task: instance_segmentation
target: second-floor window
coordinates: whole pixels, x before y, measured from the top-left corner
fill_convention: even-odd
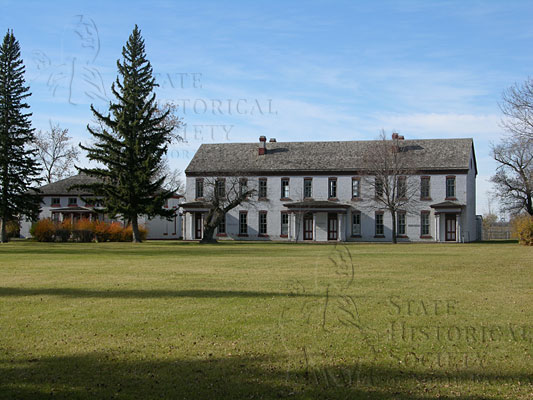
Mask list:
[[[241,178],[239,181],[239,192],[240,196],[242,196],[248,191],[247,184],[248,186],[248,182],[246,178]]]
[[[304,178],[304,198],[312,198],[312,178]]]
[[[353,178],[352,181],[352,198],[359,198],[360,196],[360,179],[357,178]]]
[[[430,177],[421,177],[420,195],[421,199],[430,199]]]
[[[405,176],[401,176],[397,178],[397,197],[400,199],[405,199],[407,196],[407,179]]]
[[[288,178],[284,178],[282,179],[281,180],[281,198],[285,199],[289,198],[290,193],[289,192],[289,180]]]
[[[383,197],[383,183],[381,179],[381,178],[376,177],[374,187],[375,185],[375,196],[376,198],[380,198]]]
[[[329,178],[328,181],[328,198],[337,198],[337,179],[335,178]]]
[[[217,179],[215,183],[215,188],[217,197],[225,197],[225,180],[223,179]]]
[[[456,196],[455,177],[447,177],[446,180],[446,198],[455,198]]]
[[[258,195],[259,199],[266,199],[267,197],[267,179],[265,178],[260,178],[259,181],[259,186]]]
[[[203,179],[196,179],[195,194],[195,198],[203,198],[204,196],[204,184]]]
[[[79,200],[75,197],[70,197],[68,200],[68,205],[71,206],[76,206],[78,202],[76,201]]]
[[[51,205],[52,207],[56,207],[60,206],[60,198],[58,197],[55,197],[51,198]]]

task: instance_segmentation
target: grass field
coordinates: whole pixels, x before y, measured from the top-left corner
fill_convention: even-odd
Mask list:
[[[0,399],[44,398],[91,398],[254,399],[264,398],[459,399],[533,399],[533,249],[510,243],[490,243],[455,245],[401,244],[308,245],[239,243],[204,245],[176,242],[77,244],[50,244],[15,242],[0,246]]]

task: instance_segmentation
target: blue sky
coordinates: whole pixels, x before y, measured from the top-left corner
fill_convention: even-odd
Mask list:
[[[487,211],[488,180],[496,166],[490,157],[490,144],[502,136],[498,103],[505,88],[528,77],[532,69],[533,3],[529,1],[464,1],[298,1],[219,1],[83,2],[1,1],[0,25],[5,30],[12,28],[21,45],[29,82],[33,95],[30,100],[36,129],[46,129],[52,121],[68,129],[78,143],[91,140],[85,126],[92,121],[89,104],[104,110],[110,95],[110,86],[116,75],[116,61],[134,25],[138,23],[145,39],[147,53],[161,86],[157,91],[160,99],[176,101],[186,124],[186,143],[172,146],[168,156],[173,167],[184,169],[202,142],[256,141],[260,134],[286,141],[374,139],[383,128],[389,133],[396,130],[408,138],[474,137],[478,161],[478,214]]]

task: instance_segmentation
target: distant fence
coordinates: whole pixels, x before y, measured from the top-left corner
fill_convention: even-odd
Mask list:
[[[512,228],[510,223],[497,223],[489,227],[483,226],[482,229],[482,240],[505,240],[512,239]]]

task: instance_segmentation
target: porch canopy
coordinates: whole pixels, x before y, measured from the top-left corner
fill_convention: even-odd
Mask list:
[[[351,206],[346,204],[339,203],[333,201],[308,200],[301,202],[285,203],[284,206],[292,212],[325,212],[346,213]]]
[[[197,201],[195,202],[184,203],[179,206],[183,209],[184,214],[185,213],[190,212],[207,212],[212,208],[211,204],[207,202]]]
[[[465,205],[457,202],[451,201],[443,201],[445,202],[436,203],[429,206],[435,210],[435,214],[442,213],[451,213],[460,214],[465,206]]]
[[[76,206],[72,206],[68,207],[56,208],[51,209],[52,219],[54,219],[54,214],[59,214],[62,216],[62,220],[69,219],[76,219],[85,218],[92,219],[98,216],[98,214],[103,212],[103,209],[99,208],[88,207]]]

